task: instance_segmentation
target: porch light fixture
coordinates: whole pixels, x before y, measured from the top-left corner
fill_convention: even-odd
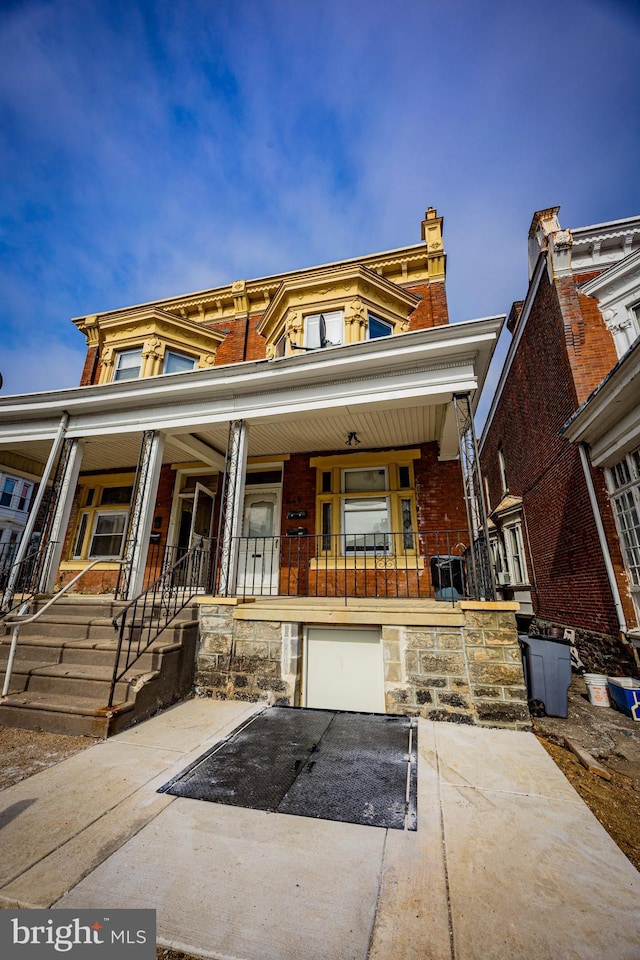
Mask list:
[[[348,433],[346,441],[346,445],[353,446],[360,445],[361,441],[355,431],[353,431]]]

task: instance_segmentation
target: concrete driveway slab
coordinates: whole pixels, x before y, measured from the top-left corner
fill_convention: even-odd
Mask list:
[[[76,909],[98,904],[108,907],[152,907],[158,910],[158,937],[164,944],[206,955],[251,960],[323,960],[330,958],[366,960],[373,925],[386,830],[275,814],[178,798],[55,906]],[[169,851],[165,865],[158,860],[158,849]]]
[[[420,720],[418,732],[418,763],[417,832],[389,831],[385,845],[378,908],[368,960],[452,960],[448,904],[448,892],[444,853],[435,729],[434,722]]]
[[[636,960],[640,955],[637,920],[640,915],[640,876],[571,787],[567,795],[556,781],[562,775],[555,766],[548,772],[548,755],[531,734],[519,734],[522,750],[512,762],[513,776],[510,785],[507,770],[496,760],[505,742],[501,731],[484,731],[485,750],[464,764],[464,782],[450,782],[453,754],[447,756],[452,740],[438,731],[439,755],[446,758],[441,788],[445,854],[455,958],[461,960],[530,958],[534,960],[602,960]],[[529,776],[523,776],[523,761],[541,776],[550,773],[546,791],[556,797],[530,792]],[[473,786],[475,764],[477,782],[495,782],[497,789]]]
[[[640,914],[640,875],[610,839],[532,734],[419,722],[418,831],[408,832],[269,813],[157,794],[155,790],[256,710],[256,705],[202,700],[188,702],[0,793],[0,838],[3,842],[1,906],[143,906],[157,909],[160,942],[209,957],[243,960],[469,960],[601,960],[638,960],[637,918]]]
[[[488,790],[512,792],[582,803],[576,792],[532,734],[507,730],[480,728],[441,723],[437,725],[437,748],[439,760],[439,773],[444,783],[466,785]]]
[[[2,827],[2,856],[0,860],[0,890],[31,866],[81,832],[177,760],[175,751],[158,749],[153,751],[125,743],[103,742],[0,793],[0,823]]]

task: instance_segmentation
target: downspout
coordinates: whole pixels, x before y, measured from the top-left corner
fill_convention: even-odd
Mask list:
[[[579,446],[583,470],[594,517],[606,570],[616,610],[619,630],[622,635],[626,636],[628,630],[614,569],[595,491],[586,444],[582,441]]]
[[[33,502],[12,567],[12,572],[9,578],[5,592],[5,597],[11,594],[19,573],[19,565],[26,555],[51,473],[61,447],[64,441],[69,419],[69,415],[66,411],[62,416],[54,441],[39,484],[38,491]]]
[[[246,361],[247,357],[248,339],[250,320],[249,310],[247,312],[244,335],[243,354],[242,361]]]

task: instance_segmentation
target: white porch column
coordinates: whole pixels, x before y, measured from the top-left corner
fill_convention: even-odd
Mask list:
[[[124,577],[125,575],[126,591],[124,599],[134,599],[142,590],[150,536],[162,462],[165,435],[157,431],[147,431],[143,434],[138,467],[137,480],[133,495],[126,549]]]
[[[242,531],[242,525],[248,445],[248,427],[245,421],[239,420],[231,422],[225,472],[226,476],[223,505],[222,545],[220,557],[220,570],[218,592],[221,596],[228,596],[234,593],[236,585],[239,541]]]
[[[47,533],[48,540],[51,545],[51,551],[46,565],[42,572],[39,587],[40,591],[44,593],[53,593],[63,548],[84,451],[84,440],[74,439],[69,442],[69,448],[54,507],[51,525]]]

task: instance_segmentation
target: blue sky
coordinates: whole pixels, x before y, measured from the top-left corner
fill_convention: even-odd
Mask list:
[[[526,238],[533,211],[559,203],[562,226],[576,226],[640,214],[640,126],[637,69],[640,17],[626,0],[468,0],[403,0],[321,0],[3,0],[0,11],[0,356],[5,394],[71,386],[79,380],[86,345],[69,318],[220,284],[417,242],[424,210],[432,204],[445,218],[450,313],[454,321],[504,312],[526,291]]]

